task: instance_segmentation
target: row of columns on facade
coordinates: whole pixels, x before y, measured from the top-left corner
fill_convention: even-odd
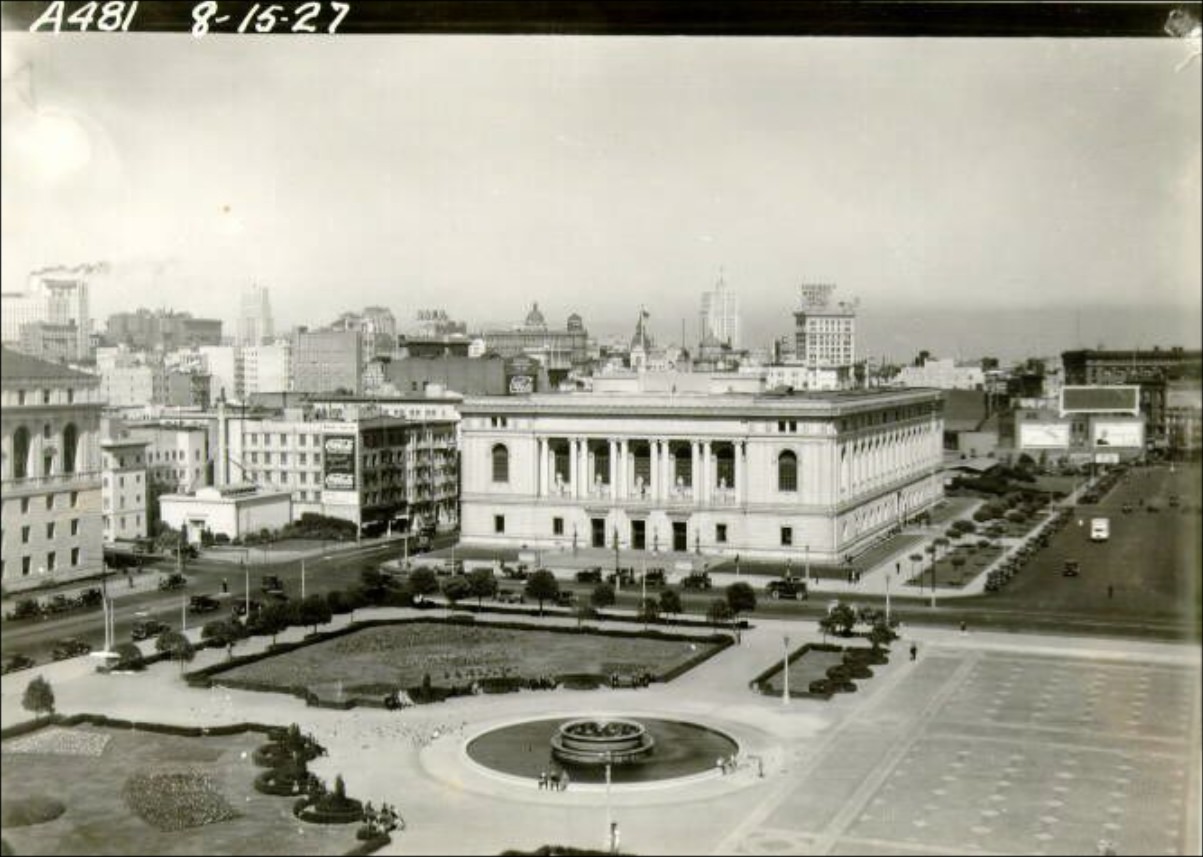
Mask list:
[[[922,461],[924,445],[930,446],[936,455],[942,454],[942,438],[933,432],[924,442],[922,432],[918,435],[911,452],[914,457],[908,456],[907,441],[892,449],[887,444],[880,450],[873,450],[868,455],[855,453],[844,461],[841,468],[841,487],[847,490],[855,490],[867,484],[873,485],[897,475],[899,468]],[[853,451],[857,446],[853,444],[841,448],[841,452]],[[878,456],[885,459],[887,467],[882,468]]]
[[[668,445],[676,439],[648,439],[650,470],[648,484],[642,484],[636,477],[630,439],[608,439],[609,465],[605,478],[589,465],[597,460],[590,452],[588,438],[569,438],[569,474],[555,472],[555,453],[551,438],[539,438],[538,481],[540,496],[559,496],[580,499],[595,497],[612,500],[643,499],[651,502],[686,499],[699,504],[725,499],[738,504],[744,494],[744,480],[746,449],[743,441],[727,441],[734,449],[733,484],[727,485],[718,476],[718,460],[711,440],[688,440],[691,457],[691,485],[677,484],[672,475],[672,460]]]

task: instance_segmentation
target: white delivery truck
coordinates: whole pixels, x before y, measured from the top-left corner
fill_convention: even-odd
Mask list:
[[[1109,538],[1109,518],[1093,518],[1091,522],[1090,537],[1092,541],[1098,542],[1107,541]]]

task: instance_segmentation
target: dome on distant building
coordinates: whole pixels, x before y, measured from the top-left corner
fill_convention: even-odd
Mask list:
[[[567,330],[574,332],[584,330],[583,321],[580,315],[576,313],[573,313],[568,316],[567,323]]]
[[[546,328],[546,321],[538,306],[536,301],[525,318],[524,326],[528,328]]]

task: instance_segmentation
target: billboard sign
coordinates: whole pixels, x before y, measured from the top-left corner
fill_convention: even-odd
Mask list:
[[[505,373],[508,392],[512,395],[525,395],[535,392],[539,366],[538,361],[526,355],[518,355],[506,361],[505,368]]]
[[[355,436],[339,435],[331,435],[323,438],[323,489],[335,491],[354,491],[356,487],[356,457],[355,452],[356,440]]]
[[[1025,449],[1056,448],[1067,448],[1070,443],[1070,424],[1066,422],[1061,423],[1039,422],[1022,422],[1019,427],[1020,448]]]
[[[1091,423],[1091,436],[1092,444],[1097,447],[1143,448],[1144,440],[1143,423],[1138,420],[1119,421],[1115,420],[1096,420]]]
[[[1062,416],[1069,413],[1127,413],[1135,416],[1139,414],[1139,385],[1111,386],[1095,386],[1066,386],[1062,389],[1061,408]]]

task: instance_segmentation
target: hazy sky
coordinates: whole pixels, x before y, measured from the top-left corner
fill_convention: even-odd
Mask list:
[[[274,37],[137,34],[118,38],[7,34],[3,34],[3,286],[12,290],[38,265],[107,260],[114,270],[94,288],[94,317],[142,305],[172,307],[233,322],[241,287],[255,281],[270,288],[278,326],[328,323],[341,311],[383,303],[405,321],[420,307],[441,307],[471,325],[518,322],[535,299],[554,325],[579,311],[592,332],[630,332],[638,305],[646,304],[659,340],[679,339],[682,316],[693,341],[700,293],[723,272],[741,299],[748,339],[763,342],[790,329],[800,282],[835,282],[841,295],[862,300],[864,351],[896,353],[923,346],[972,354],[1022,352],[1040,329],[1115,345],[1197,340],[1201,274],[1201,64],[1176,40],[689,38],[436,36]],[[955,320],[932,329],[923,322],[934,309]]]

